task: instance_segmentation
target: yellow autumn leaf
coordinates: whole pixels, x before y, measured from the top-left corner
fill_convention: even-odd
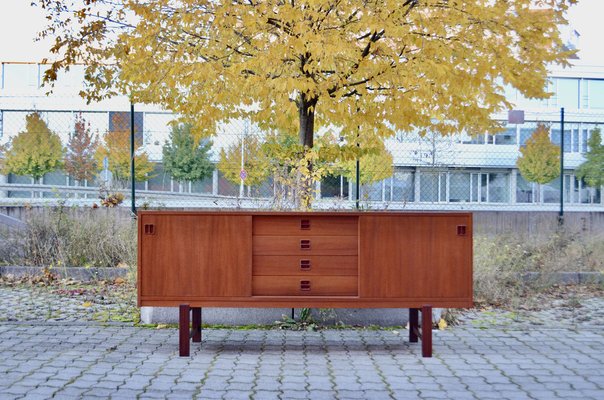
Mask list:
[[[89,301],[85,301],[87,302],[82,303],[82,307],[87,308],[91,307],[92,305],[93,304]]]
[[[448,325],[446,321],[442,318],[441,318],[438,323],[438,326],[439,330],[443,330],[447,328]]]

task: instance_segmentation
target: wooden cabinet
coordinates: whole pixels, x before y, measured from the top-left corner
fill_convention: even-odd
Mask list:
[[[472,216],[468,213],[343,212],[337,213],[211,212],[143,211],[139,213],[138,274],[138,306],[180,306],[180,355],[189,355],[189,340],[201,341],[201,307],[285,307],[410,308],[410,341],[417,341],[419,336],[418,313],[430,316],[422,321],[422,354],[429,357],[431,353],[431,307],[472,307]],[[191,310],[193,315],[193,336],[189,332]]]
[[[192,299],[220,297],[225,298],[247,296],[251,296],[251,269],[252,217],[243,215],[206,215],[159,213],[141,213],[139,231],[139,302],[144,306],[146,301],[172,304]]]
[[[260,307],[389,307],[396,308],[418,307],[428,303],[436,307],[468,307],[472,305],[472,222],[470,213],[333,212],[328,213],[215,212],[141,211],[139,215],[139,306],[176,306],[185,302],[193,306]]]

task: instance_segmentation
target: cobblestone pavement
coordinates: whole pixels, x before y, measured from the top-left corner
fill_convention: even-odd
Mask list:
[[[202,344],[192,344],[190,357],[177,357],[177,329],[151,329],[122,324],[102,325],[85,317],[93,312],[78,314],[79,322],[70,318],[60,321],[48,320],[45,315],[29,312],[30,321],[7,317],[0,324],[0,399],[134,398],[267,399],[524,399],[604,399],[604,332],[601,327],[581,321],[566,325],[544,317],[541,325],[511,318],[502,312],[470,313],[465,324],[434,333],[434,358],[421,358],[420,344],[408,344],[407,331],[378,330],[325,330],[317,332],[205,329]],[[5,316],[25,292],[15,292],[15,288],[0,288],[0,316]],[[604,306],[602,298],[586,301],[586,308]],[[71,299],[66,299],[64,306],[68,311]]]

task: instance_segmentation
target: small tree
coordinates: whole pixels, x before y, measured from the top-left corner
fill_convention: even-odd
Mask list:
[[[32,176],[35,182],[42,178],[45,174],[56,170],[62,166],[63,155],[64,151],[60,138],[57,134],[50,130],[48,126],[38,113],[34,112],[26,115],[26,128],[11,140],[5,154],[4,167],[5,172],[20,175],[27,175]]]
[[[604,146],[602,143],[602,138],[600,128],[598,127],[592,131],[591,136],[588,142],[589,149],[585,155],[586,160],[579,166],[575,172],[576,176],[584,181],[588,185],[594,188],[598,188],[604,185]]]
[[[560,175],[560,149],[556,145],[552,143],[549,137],[549,130],[547,126],[543,124],[539,124],[531,136],[527,141],[525,147],[520,148],[521,155],[516,162],[522,176],[529,182],[534,182],[538,184],[537,200],[540,201],[541,184],[542,185],[551,181]]]
[[[244,137],[243,142],[243,168],[246,172],[246,177],[243,183],[249,187],[258,186],[265,182],[269,175],[268,160],[262,148],[262,144],[257,136],[249,135]],[[221,149],[219,161],[217,166],[227,180],[237,185],[241,183],[241,178],[240,174],[242,165],[241,154],[242,141],[238,141],[237,143],[230,146],[226,149]]]
[[[76,180],[80,182],[93,179],[97,170],[97,162],[95,155],[98,145],[98,140],[96,136],[92,134],[90,124],[83,119],[81,115],[77,115],[74,127],[74,132],[71,136],[67,145],[67,150],[64,162],[65,166],[64,168],[67,173]]]
[[[163,147],[163,160],[165,170],[175,179],[180,182],[188,182],[202,180],[207,177],[211,176],[214,166],[210,160],[210,156],[209,152],[213,142],[206,140],[196,140],[191,132],[191,125],[187,124],[180,124],[173,126],[169,137],[169,141],[166,141]]]
[[[363,185],[378,182],[393,175],[393,156],[386,148],[382,140],[378,139],[367,145],[370,146],[364,149],[364,154],[360,156],[359,160],[360,172],[360,184]],[[352,182],[356,182],[356,159],[345,161],[341,164],[343,171],[342,175]]]
[[[130,141],[129,132],[123,131],[107,131],[103,138],[103,142],[99,147],[95,155],[98,168],[102,168],[105,157],[108,159],[108,169],[112,173],[114,185],[121,188],[125,188],[131,178],[130,169]],[[135,143],[135,179],[138,181],[145,181],[151,177],[150,173],[154,170],[154,166],[144,151],[140,151],[141,145],[139,139]]]

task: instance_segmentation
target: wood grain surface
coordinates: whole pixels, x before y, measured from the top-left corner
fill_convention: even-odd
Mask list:
[[[339,255],[357,255],[358,251],[358,240],[357,236],[313,236],[309,235],[301,236],[259,236],[253,235],[253,255],[294,255],[298,256],[315,255],[326,255],[330,256]],[[308,240],[310,248],[303,250],[301,241]]]
[[[358,275],[358,256],[319,256],[309,255],[307,256],[253,256],[253,275],[310,275],[314,276],[321,275]],[[303,269],[300,264],[305,266]]]
[[[193,216],[145,215],[140,218],[141,226],[153,224],[155,233],[149,236],[139,230],[140,262],[142,267],[139,271],[139,281],[142,295],[155,296],[251,296],[251,216]]]
[[[253,276],[253,296],[325,296],[329,295],[334,296],[350,296],[357,295],[358,291],[358,278],[355,276],[318,276],[314,277],[302,276]],[[302,290],[303,282],[308,282],[307,286],[308,290]]]
[[[299,216],[253,216],[253,235],[268,235],[272,236],[281,235],[290,235],[335,236],[358,236],[358,225],[356,216],[315,216],[307,214],[303,214]]]
[[[360,247],[359,251],[360,279],[360,296],[364,298],[472,298],[472,226],[471,216],[395,216],[391,217],[367,215],[360,217]],[[462,236],[458,235],[457,226],[466,226],[466,233]]]

